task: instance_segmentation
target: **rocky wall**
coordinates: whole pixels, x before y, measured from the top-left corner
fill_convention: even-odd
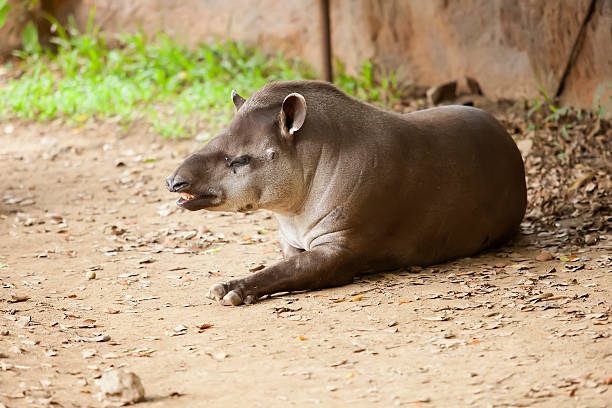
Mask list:
[[[484,94],[493,99],[531,98],[544,91],[549,97],[560,96],[562,103],[588,108],[599,102],[612,115],[612,0],[422,0],[331,0],[332,54],[346,65],[349,72],[356,72],[364,60],[371,59],[388,71],[398,71],[401,79],[410,80],[422,85],[437,85],[468,76],[477,80]],[[322,63],[318,0],[275,1],[271,0],[130,0],[41,0],[42,7],[51,14],[65,18],[68,13],[74,14],[79,25],[85,27],[91,7],[95,7],[96,22],[107,34],[141,29],[150,34],[162,30],[188,44],[227,38],[244,41],[271,52],[282,51],[285,55],[301,57],[320,70]],[[0,30],[0,49],[15,47],[15,39],[6,41]]]

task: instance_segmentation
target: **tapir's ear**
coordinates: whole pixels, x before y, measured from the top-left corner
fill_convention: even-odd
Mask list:
[[[288,137],[292,135],[301,128],[305,120],[307,108],[304,97],[298,93],[291,93],[284,98],[280,114],[280,120],[281,130],[284,135]]]
[[[246,100],[241,96],[234,90],[232,90],[231,93],[231,98],[237,110],[239,110]]]

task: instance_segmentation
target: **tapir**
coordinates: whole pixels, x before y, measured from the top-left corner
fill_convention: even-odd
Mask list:
[[[266,294],[331,287],[351,283],[355,276],[411,266],[425,266],[476,254],[484,249],[504,243],[517,233],[526,208],[526,188],[523,159],[513,139],[493,116],[477,108],[462,106],[446,106],[402,114],[389,112],[356,99],[329,83],[318,81],[280,81],[270,83],[256,91],[247,100],[232,90],[231,97],[237,110],[229,126],[212,138],[198,151],[187,158],[166,180],[167,189],[179,193],[178,206],[191,211],[201,210],[242,212],[265,209],[274,213],[278,222],[284,260],[245,277],[213,285],[207,295],[227,305],[251,304]]]

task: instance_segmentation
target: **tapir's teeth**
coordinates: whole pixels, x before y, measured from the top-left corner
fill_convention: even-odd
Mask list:
[[[185,193],[180,193],[181,198],[184,200],[190,200],[194,198],[195,197],[191,194]]]

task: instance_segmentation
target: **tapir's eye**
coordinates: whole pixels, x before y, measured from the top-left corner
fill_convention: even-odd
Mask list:
[[[230,166],[234,168],[237,167],[246,165],[250,162],[251,158],[251,157],[247,155],[243,155],[236,158],[231,161]]]

